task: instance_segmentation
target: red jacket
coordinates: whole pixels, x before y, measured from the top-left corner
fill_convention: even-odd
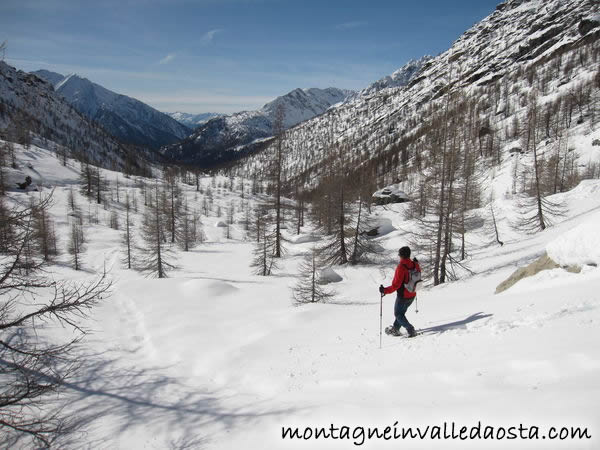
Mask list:
[[[402,287],[402,297],[406,299],[411,299],[415,297],[417,293],[407,291],[403,286],[403,284],[409,281],[409,270],[419,267],[418,263],[413,262],[410,258],[402,258],[396,269],[392,284],[391,286],[384,288],[384,294],[390,294],[396,291]]]

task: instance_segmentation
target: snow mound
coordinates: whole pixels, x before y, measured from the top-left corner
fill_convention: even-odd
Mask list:
[[[596,198],[600,193],[600,182],[597,180],[583,180],[572,190],[568,194],[573,197],[583,198],[592,197]]]
[[[326,268],[321,271],[320,276],[320,283],[324,283],[323,284],[339,282],[343,280],[344,279],[331,268]]]
[[[223,228],[227,227],[227,226],[226,222],[220,220],[215,223],[215,227],[219,227]]]
[[[546,248],[548,256],[562,266],[567,266],[574,265],[578,266],[589,265],[600,265],[600,233],[598,233],[598,227],[600,223],[600,213],[597,213],[584,223],[579,225],[548,244]]]
[[[391,219],[383,217],[379,217],[373,222],[372,230],[376,230],[376,235],[373,231],[374,236],[382,236],[390,233],[396,230],[396,227],[393,226]]]
[[[318,241],[321,239],[317,236],[309,233],[310,234],[302,234],[290,237],[288,239],[291,243],[298,244],[314,242]]]

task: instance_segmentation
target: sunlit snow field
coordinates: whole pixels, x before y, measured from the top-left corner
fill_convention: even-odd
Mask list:
[[[254,276],[250,267],[252,244],[240,223],[233,225],[231,239],[226,239],[215,215],[202,216],[207,242],[187,253],[177,251],[177,268],[168,279],[149,279],[135,271],[122,268],[120,233],[106,226],[109,212],[100,208],[100,225],[86,225],[88,240],[83,272],[72,271],[66,251],[51,268],[56,278],[85,279],[107,269],[114,281],[113,295],[102,302],[86,325],[93,330],[81,348],[82,374],[65,388],[70,414],[87,425],[87,431],[77,436],[76,447],[100,449],[169,448],[254,449],[311,448],[356,448],[354,440],[281,440],[282,427],[377,426],[434,426],[453,421],[460,425],[538,426],[544,434],[548,425],[588,427],[593,439],[577,441],[402,441],[366,440],[360,448],[599,448],[600,419],[600,269],[588,264],[579,275],[558,268],[521,281],[505,292],[494,296],[495,287],[515,270],[541,256],[550,242],[560,256],[577,239],[567,232],[581,224],[590,237],[583,242],[596,242],[600,213],[600,180],[584,182],[572,191],[558,196],[570,206],[567,218],[536,236],[523,234],[508,226],[516,216],[515,200],[504,195],[508,188],[498,190],[495,207],[504,247],[497,246],[492,235],[484,229],[470,233],[470,268],[476,274],[446,285],[425,288],[418,296],[418,314],[413,304],[407,315],[421,333],[416,339],[384,336],[380,350],[380,298],[376,287],[391,284],[397,249],[406,243],[406,231],[413,225],[403,221],[402,205],[375,208],[374,213],[390,232],[377,239],[389,252],[388,264],[334,268],[344,281],[335,284],[337,295],[331,303],[295,306],[290,293],[301,257],[314,244],[289,242],[279,270],[271,277]],[[71,160],[66,168],[49,152],[36,147],[26,150],[18,148],[21,171],[10,176],[29,174],[45,193],[54,188],[54,217],[63,249],[66,245],[68,188],[78,180],[78,165]],[[215,206],[240,202],[239,192],[215,189]],[[53,340],[71,337],[70,331],[47,324],[42,334]],[[383,297],[383,327],[393,320],[394,295]],[[122,193],[139,194],[132,181],[118,175]],[[191,204],[200,207],[202,195],[195,197],[195,186],[182,186]],[[14,193],[11,197],[22,202],[40,193]],[[84,212],[89,203],[77,193],[77,201]],[[104,170],[107,181],[115,182],[117,174]],[[203,177],[204,188],[210,186],[211,177]],[[479,215],[489,217],[489,208],[482,208]],[[592,245],[579,253],[594,254]],[[291,225],[287,236],[295,236]]]

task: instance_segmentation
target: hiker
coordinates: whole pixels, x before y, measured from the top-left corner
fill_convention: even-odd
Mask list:
[[[416,259],[410,260],[411,251],[409,247],[405,246],[400,248],[398,253],[400,261],[396,269],[392,284],[388,287],[380,286],[378,291],[383,295],[390,294],[397,291],[397,295],[394,310],[395,319],[394,323],[385,330],[386,334],[396,336],[400,336],[400,327],[405,327],[409,337],[417,336],[414,327],[407,319],[405,315],[408,309],[416,297],[414,286],[412,291],[407,289],[405,285],[411,282],[411,271],[415,271],[420,274],[421,269]]]

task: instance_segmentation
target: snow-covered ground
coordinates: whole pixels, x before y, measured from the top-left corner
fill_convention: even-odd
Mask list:
[[[334,285],[339,295],[330,303],[294,306],[290,290],[302,254],[313,246],[310,233],[287,244],[287,256],[274,277],[253,276],[249,264],[252,246],[239,223],[233,226],[231,239],[226,239],[216,216],[202,217],[208,241],[188,253],[178,252],[178,269],[167,279],[147,279],[135,271],[125,270],[120,262],[120,232],[107,228],[105,219],[87,227],[89,242],[82,273],[70,270],[64,250],[53,270],[56,277],[84,279],[107,266],[115,282],[113,294],[98,307],[87,325],[95,331],[85,339],[82,375],[66,387],[70,414],[88,424],[87,432],[78,437],[77,447],[98,449],[173,448],[241,449],[328,448],[565,448],[600,448],[600,269],[587,264],[579,275],[556,268],[521,281],[502,294],[494,295],[495,287],[517,268],[534,260],[548,248],[568,262],[597,262],[586,257],[599,251],[592,246],[580,253],[568,251],[574,241],[597,242],[600,181],[586,181],[573,191],[558,196],[570,206],[567,218],[544,232],[528,236],[507,226],[516,211],[515,200],[498,195],[495,209],[504,246],[491,245],[492,237],[483,229],[468,235],[473,247],[469,264],[475,275],[453,283],[423,290],[407,315],[421,333],[416,339],[385,336],[380,349],[380,298],[376,287],[391,283],[394,265],[334,268],[344,280]],[[444,421],[460,426],[539,427],[539,440],[406,440],[362,439],[358,427],[400,428],[408,426],[443,426]],[[47,150],[18,148],[21,170],[47,189],[55,186],[53,215],[61,236],[67,235],[67,191],[77,180],[79,166],[63,167]],[[406,241],[401,205],[374,209],[387,233],[379,239],[392,257]],[[352,427],[348,439],[282,440],[282,428],[329,427]],[[550,427],[587,427],[592,439],[542,440]],[[215,189],[215,206],[239,202],[239,192]],[[383,327],[393,321],[393,295],[383,299]],[[193,186],[183,186],[191,204],[201,205]],[[56,327],[46,331],[58,338],[71,336],[70,331]],[[120,178],[121,189],[134,193],[133,181]],[[11,197],[24,202],[27,194],[11,193]],[[114,182],[118,174],[105,171],[106,178]],[[77,194],[79,204],[85,211],[88,203]],[[201,180],[206,188],[212,181],[207,177]],[[479,214],[490,215],[484,207]]]

